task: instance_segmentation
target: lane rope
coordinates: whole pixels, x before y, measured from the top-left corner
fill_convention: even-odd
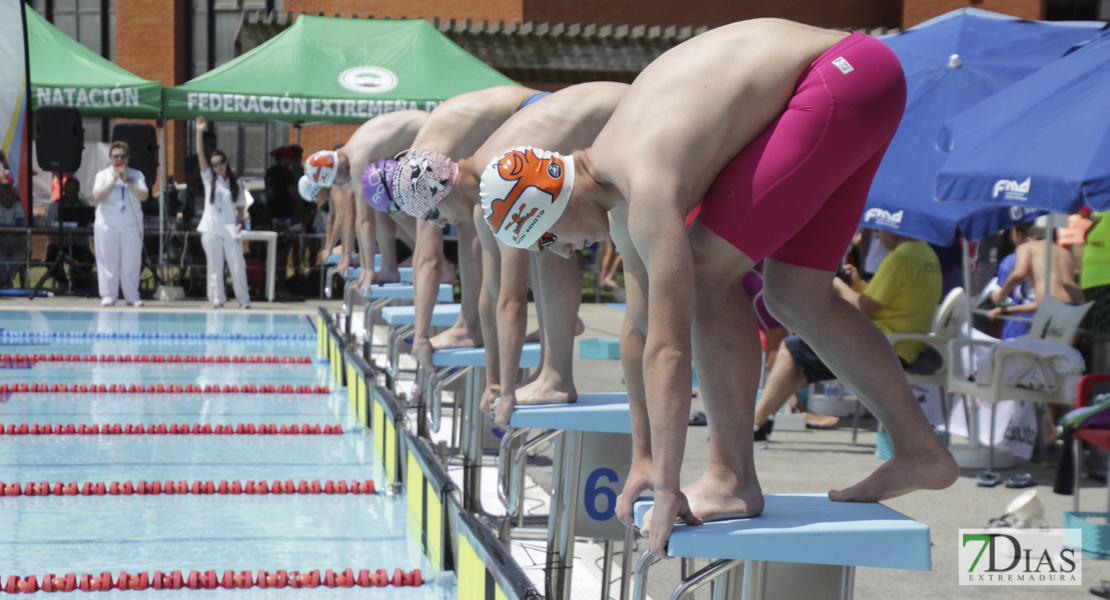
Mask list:
[[[219,393],[269,393],[330,394],[332,390],[326,385],[260,384],[226,385],[208,384],[202,386],[198,384],[107,384],[30,383],[0,383],[0,394],[19,393],[98,393],[158,394],[167,393],[171,394],[198,393],[212,394]]]
[[[0,367],[13,368],[23,367],[42,362],[154,363],[209,364],[313,364],[312,358],[307,356],[265,356],[223,355],[219,356],[201,355],[148,355],[144,354],[124,355],[62,354],[63,353],[17,354],[6,353],[0,355]]]
[[[372,495],[377,493],[373,480],[358,481],[332,480],[294,481],[290,479],[283,481],[274,479],[271,483],[264,480],[254,481],[204,481],[194,480],[191,485],[187,480],[148,481],[144,480],[118,482],[54,482],[0,483],[0,492],[4,497],[69,496],[186,495],[295,495]]]
[[[386,569],[360,569],[356,575],[353,568],[334,571],[328,568],[321,576],[320,569],[304,572],[293,570],[277,570],[272,573],[266,570],[242,571],[222,570],[222,578],[216,570],[199,571],[193,570],[186,575],[181,570],[145,572],[132,574],[122,571],[114,577],[111,572],[56,575],[48,573],[43,576],[41,588],[35,575],[26,576],[10,575],[1,591],[10,594],[24,594],[40,592],[111,591],[179,590],[268,588],[367,587],[420,587],[425,581],[419,568],[409,572],[394,568],[391,578]]]

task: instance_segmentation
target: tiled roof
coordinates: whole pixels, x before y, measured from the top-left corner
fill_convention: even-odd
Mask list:
[[[677,27],[519,22],[500,22],[432,19],[432,24],[444,35],[479,59],[516,81],[534,83],[569,84],[599,80],[631,82],[642,69],[668,49],[710,29],[710,27]],[[264,15],[259,11],[246,11],[243,16],[235,40],[237,54],[245,53],[281,32],[293,22],[292,13],[271,13]],[[859,30],[874,35],[893,33],[898,29]]]

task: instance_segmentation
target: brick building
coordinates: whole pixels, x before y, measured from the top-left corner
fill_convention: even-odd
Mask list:
[[[244,14],[261,14],[273,21],[276,15],[301,13],[382,18],[427,18],[455,41],[515,80],[544,89],[556,89],[576,81],[594,79],[631,80],[641,62],[700,31],[734,21],[759,17],[781,17],[830,28],[878,30],[905,28],[957,8],[968,6],[1031,19],[1110,19],[1110,0],[842,0],[832,3],[815,0],[708,0],[693,4],[646,0],[608,0],[602,3],[579,0],[416,0],[400,3],[375,0],[27,0],[38,12],[74,38],[141,77],[162,81],[165,86],[179,85],[235,58],[242,45]],[[528,52],[516,51],[516,64],[497,64],[490,46],[510,39],[521,49],[547,43],[546,52],[557,53],[560,46],[600,32],[635,50],[636,55],[618,68],[574,66],[559,71],[531,68]],[[288,125],[275,123],[224,123],[216,124],[220,147],[229,152],[237,172],[248,177],[260,177],[269,162],[268,150],[293,141],[297,134]],[[183,156],[192,150],[191,127],[182,121],[168,123],[168,170],[181,180]],[[344,141],[355,126],[313,126],[300,130],[300,142],[308,152]],[[88,138],[107,141],[111,122],[93,118],[85,125]]]

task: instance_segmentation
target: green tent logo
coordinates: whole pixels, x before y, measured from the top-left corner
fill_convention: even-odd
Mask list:
[[[339,82],[343,87],[356,93],[379,94],[393,90],[399,83],[397,75],[388,69],[375,66],[361,66],[348,69],[342,72],[339,77]]]

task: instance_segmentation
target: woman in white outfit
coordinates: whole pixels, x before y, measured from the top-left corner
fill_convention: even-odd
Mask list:
[[[94,242],[99,290],[103,306],[112,306],[118,299],[121,291],[127,305],[138,307],[143,305],[138,289],[142,265],[143,220],[141,204],[147,200],[149,193],[143,172],[128,167],[130,153],[128,143],[117,141],[111,144],[109,153],[112,165],[96,173],[93,188],[93,196],[96,207],[94,225]]]
[[[221,150],[214,150],[209,163],[203,153],[198,153],[199,166],[204,187],[204,206],[202,216],[197,228],[207,258],[208,294],[214,308],[221,308],[226,301],[225,282],[223,272],[225,258],[232,276],[234,292],[241,309],[250,307],[242,244],[239,234],[242,230],[246,203],[244,188],[232,171],[225,153]],[[196,117],[197,148],[202,147],[204,131],[207,123],[204,117]]]

